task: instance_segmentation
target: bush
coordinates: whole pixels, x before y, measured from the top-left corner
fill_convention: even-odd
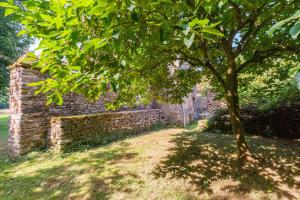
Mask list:
[[[254,106],[250,106],[242,108],[241,111],[242,122],[244,127],[247,134],[254,135],[259,135],[269,137],[274,137],[292,139],[300,138],[300,103],[299,99],[293,103],[286,105],[278,105],[277,107],[267,110],[263,111]],[[222,109],[217,111],[208,121],[208,126],[207,130],[214,131],[227,134],[231,133],[230,117],[226,109]]]

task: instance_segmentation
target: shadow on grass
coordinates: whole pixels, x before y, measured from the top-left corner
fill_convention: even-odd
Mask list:
[[[125,145],[121,145],[115,148],[109,148],[99,151],[95,151],[66,155],[59,157],[54,156],[48,152],[49,155],[36,156],[35,158],[23,158],[23,160],[17,161],[6,165],[2,165],[2,169],[0,173],[0,197],[4,199],[56,199],[108,199],[111,194],[115,191],[121,191],[125,193],[131,192],[130,187],[126,187],[127,182],[136,182],[143,185],[138,175],[122,170],[112,164],[116,161],[120,162],[134,159],[137,154],[128,150]]]
[[[282,140],[276,143],[272,140],[260,138],[249,138],[248,142],[252,151],[258,159],[256,163],[247,163],[240,168],[235,157],[236,150],[234,141],[231,136],[194,132],[186,132],[182,134],[178,134],[171,142],[175,145],[169,151],[169,155],[157,165],[152,174],[156,177],[184,178],[189,181],[196,189],[200,193],[205,192],[215,197],[219,194],[214,194],[213,187],[215,186],[213,182],[225,179],[231,179],[239,184],[226,184],[221,187],[222,192],[228,191],[235,194],[246,194],[255,191],[261,191],[265,193],[274,193],[278,199],[295,199],[300,198],[291,193],[288,188],[293,188],[300,189],[300,182],[296,180],[296,176],[300,176],[300,148],[299,144]],[[284,186],[289,186],[285,189],[281,188]]]
[[[67,153],[57,154],[57,152],[41,150],[20,158],[11,160],[7,155],[0,159],[0,199],[44,199],[107,199],[116,191],[123,193],[129,193],[134,192],[130,184],[140,185],[144,184],[138,175],[120,167],[116,167],[119,163],[130,162],[137,158],[137,152],[130,152],[129,144],[125,139],[139,137],[148,134],[153,131],[160,131],[168,128],[157,125],[146,131],[134,134],[123,134],[115,138],[111,138],[103,144],[91,143],[87,145],[79,145]],[[119,141],[118,145],[112,148],[108,145],[115,141]]]

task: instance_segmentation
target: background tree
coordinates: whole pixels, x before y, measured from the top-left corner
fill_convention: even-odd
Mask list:
[[[267,65],[258,73],[241,73],[239,76],[240,86],[238,92],[240,96],[240,102],[241,106],[254,105],[262,111],[266,111],[275,107],[279,104],[287,104],[295,101],[300,94],[295,81],[295,73],[298,68],[296,63],[292,61],[277,59],[279,60],[274,59],[272,62],[272,65]]]
[[[1,5],[7,8],[5,12],[14,13],[15,19],[25,26],[26,30],[21,32],[39,38],[41,42],[39,47],[42,51],[39,59],[35,64],[41,71],[50,73],[50,78],[46,80],[32,85],[39,86],[38,92],[48,93],[49,103],[63,103],[62,95],[71,91],[81,93],[90,98],[96,98],[107,91],[108,85],[119,94],[114,105],[121,105],[135,102],[137,98],[141,102],[147,102],[153,98],[173,102],[181,102],[183,97],[189,93],[197,82],[204,76],[209,78],[226,100],[231,118],[232,129],[236,139],[240,159],[250,154],[246,143],[239,113],[238,76],[241,72],[246,73],[255,73],[261,70],[266,65],[273,65],[269,61],[275,58],[293,59],[298,63],[299,41],[293,41],[286,33],[276,32],[271,39],[267,32],[275,22],[288,17],[299,8],[299,1],[265,0],[220,0],[203,1],[199,0],[156,0],[152,1],[144,0],[117,0],[113,1],[105,0],[51,0],[47,1],[29,0],[24,3],[24,11],[11,3]]]
[[[28,47],[30,40],[26,37],[21,37],[17,36],[18,32],[21,30],[21,26],[15,22],[9,17],[4,17],[4,9],[0,7],[0,104],[7,104],[8,100],[8,92],[9,72],[7,67],[14,62],[17,58],[21,56]],[[4,0],[0,0],[1,3]]]

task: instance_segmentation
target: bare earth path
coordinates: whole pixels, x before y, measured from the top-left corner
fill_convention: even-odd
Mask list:
[[[258,158],[259,163],[249,164],[239,169],[236,164],[234,155],[235,147],[232,137],[228,136],[198,132],[194,130],[174,129],[168,129],[137,136],[106,146],[62,155],[58,155],[52,152],[42,153],[32,153],[27,158],[23,158],[15,162],[0,161],[0,199],[102,199],[209,199],[288,199],[300,199],[300,147],[298,143],[290,141],[255,138],[248,138],[251,148]]]

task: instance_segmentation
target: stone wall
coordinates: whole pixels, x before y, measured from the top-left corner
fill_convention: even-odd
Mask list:
[[[96,142],[100,142],[96,140],[108,138],[112,135],[117,133],[122,134],[130,134],[146,130],[159,123],[164,123],[164,117],[159,109],[150,109],[152,110],[130,111],[116,112],[110,113],[106,113],[87,115],[72,116],[62,117],[53,117],[51,120],[51,127],[50,131],[48,135],[48,139],[50,146],[60,150],[64,150],[73,145],[91,141]]]
[[[185,126],[195,120],[195,114],[194,105],[195,93],[193,92],[188,95],[188,96],[184,98],[184,102],[181,104],[172,104],[164,103],[158,104],[158,108],[161,109],[162,113],[165,115],[167,123],[181,126]]]
[[[195,111],[195,118],[198,119],[207,118],[212,116],[216,110],[220,109],[221,108],[226,108],[226,103],[220,100],[217,100],[215,99],[216,95],[211,91],[204,88],[199,85],[197,85],[196,88],[196,95],[194,107]]]
[[[50,127],[50,119],[54,116],[63,116],[83,114],[89,114],[105,112],[104,102],[113,99],[114,95],[110,94],[105,97],[101,97],[97,102],[87,102],[83,96],[75,94],[69,94],[64,97],[64,102],[63,106],[46,106],[46,97],[43,95],[34,95],[35,87],[28,86],[29,83],[40,81],[45,78],[39,71],[32,69],[31,65],[23,63],[20,60],[10,67],[10,120],[9,131],[8,148],[12,155],[18,155],[27,153],[33,149],[46,147],[47,143],[47,133]]]
[[[42,95],[34,96],[33,97],[32,93],[33,88],[26,87],[27,83],[34,82],[39,80],[43,77],[34,70],[29,69],[29,65],[17,63],[15,65],[11,66],[10,71],[10,119],[9,132],[8,147],[11,154],[16,155],[24,154],[34,148],[41,147],[46,145],[46,140],[45,140],[48,128],[48,116],[47,109],[44,103],[45,99]]]
[[[47,141],[48,133],[51,133],[51,118],[58,117],[87,114],[96,114],[106,112],[104,103],[115,98],[115,94],[109,93],[104,97],[100,97],[98,101],[94,102],[88,102],[83,96],[71,93],[65,96],[64,97],[64,104],[61,106],[46,106],[46,97],[43,95],[34,95],[35,87],[28,86],[29,83],[36,82],[46,78],[38,71],[31,68],[31,65],[22,62],[23,58],[20,58],[17,62],[10,67],[10,120],[9,131],[8,148],[11,154],[17,156],[38,148],[43,148],[47,146]],[[170,124],[184,125],[194,120],[194,112],[192,95],[185,98],[185,103],[181,105],[159,104],[156,108],[160,108],[162,114],[166,116],[166,121]],[[148,106],[142,106],[134,108],[134,110],[149,109],[155,108],[152,104]],[[115,114],[111,115],[119,119],[118,115],[119,111]],[[143,120],[144,125],[148,127],[148,122]],[[107,128],[116,126],[108,123]],[[124,108],[124,110],[131,110],[128,108]],[[152,118],[149,118],[151,124]],[[121,114],[122,118],[125,115]],[[135,113],[139,116],[141,114]],[[148,113],[146,116],[150,116]]]

